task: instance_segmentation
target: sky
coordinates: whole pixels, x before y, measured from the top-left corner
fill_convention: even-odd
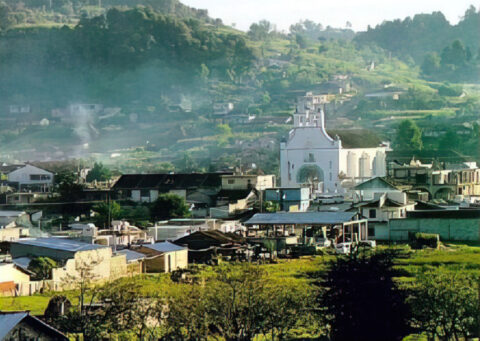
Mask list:
[[[221,18],[225,24],[235,23],[237,28],[247,31],[251,23],[264,19],[276,24],[278,30],[288,31],[290,25],[304,19],[309,19],[320,23],[324,26],[344,27],[348,20],[356,31],[366,30],[368,25],[375,26],[383,21],[412,16],[419,13],[430,13],[434,11],[441,11],[452,24],[456,24],[469,6],[473,4],[477,9],[480,4],[480,0],[180,0],[185,4],[196,8],[207,9],[212,18]]]

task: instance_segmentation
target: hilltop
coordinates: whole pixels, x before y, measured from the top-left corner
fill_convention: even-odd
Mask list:
[[[218,169],[227,166],[254,166],[275,173],[278,161],[277,150],[279,141],[287,136],[297,96],[309,91],[328,93],[330,102],[326,109],[327,127],[342,136],[347,144],[370,144],[385,140],[393,141],[399,120],[411,118],[427,131],[435,124],[437,130],[445,132],[478,120],[479,86],[447,83],[448,75],[437,70],[431,75],[426,74],[421,62],[394,54],[389,47],[371,39],[347,29],[336,29],[306,22],[297,23],[289,34],[277,32],[270,23],[262,20],[245,33],[189,10],[176,1],[149,1],[154,5],[129,8],[138,2],[102,1],[101,14],[78,16],[79,6],[68,19],[71,23],[63,26],[41,23],[11,24],[0,36],[0,91],[1,151],[2,159],[38,160],[77,157],[93,157],[123,171]],[[476,130],[473,124],[466,132],[458,143],[473,143]],[[26,1],[26,10],[52,15],[60,12],[30,7]],[[424,145],[436,148],[439,141],[425,137]],[[76,104],[97,104],[80,114],[71,108],[88,108]],[[472,56],[468,65],[476,67],[477,54]]]

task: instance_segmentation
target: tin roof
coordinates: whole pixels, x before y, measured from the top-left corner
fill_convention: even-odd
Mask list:
[[[279,212],[277,213],[262,213],[256,214],[250,219],[245,222],[246,225],[269,225],[278,224],[276,225],[286,224],[293,225],[298,224],[302,225],[339,224],[351,221],[357,213],[355,212]]]
[[[125,254],[127,262],[130,262],[140,260],[145,258],[146,256],[143,254],[132,250],[127,249],[121,250],[117,251],[117,253],[121,254]]]
[[[63,238],[48,237],[48,238],[21,239],[14,242],[14,244],[28,245],[33,246],[66,251],[73,252],[96,250],[104,248],[108,248],[108,246],[92,244],[76,241],[71,239]]]
[[[159,242],[161,243],[150,244],[146,244],[142,246],[159,252],[172,252],[179,251],[187,249],[187,248],[179,246],[169,242]]]
[[[39,329],[44,331],[48,336],[52,336],[56,340],[69,340],[66,336],[59,331],[34,316],[30,315],[28,311],[14,311],[10,312],[6,311],[4,312],[0,312],[0,340],[3,340],[9,333],[13,329],[20,323],[25,319],[29,325],[32,325]]]

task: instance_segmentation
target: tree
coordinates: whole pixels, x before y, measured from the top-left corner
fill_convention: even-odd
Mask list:
[[[228,144],[228,140],[233,136],[231,127],[227,124],[220,124],[218,125],[217,125],[216,129],[218,133],[217,141],[218,145],[222,147],[227,145]]]
[[[28,266],[28,270],[32,271],[35,274],[34,277],[35,280],[43,280],[50,279],[52,275],[52,269],[57,268],[57,262],[51,258],[45,257],[37,257],[33,258]]]
[[[150,211],[152,221],[164,220],[174,218],[180,218],[185,217],[189,215],[189,208],[186,203],[185,199],[175,194],[161,194],[154,203],[152,203]]]
[[[467,61],[467,51],[463,43],[459,40],[455,40],[451,45],[444,48],[441,54],[441,65],[447,65],[464,66]]]
[[[102,163],[94,163],[94,167],[91,169],[87,175],[86,180],[87,182],[100,181],[106,181],[110,179],[111,177],[111,173],[109,169],[105,167]]]
[[[402,150],[410,150],[414,151],[417,150],[421,150],[423,146],[422,138],[422,134],[420,129],[414,121],[410,120],[404,120],[398,125],[396,136],[395,143],[398,148]]]
[[[213,278],[209,283],[206,294],[208,302],[206,309],[207,313],[210,317],[211,324],[216,328],[221,336],[227,341],[250,341],[257,333],[261,332],[261,327],[264,320],[265,304],[262,298],[262,294],[266,279],[265,274],[260,267],[249,264],[243,264],[234,266],[224,265],[219,266]]]
[[[78,178],[73,172],[69,171],[62,171],[57,173],[54,178],[56,190],[59,194],[62,201],[67,202],[72,202],[76,201],[80,198],[84,188],[83,184],[78,183]]]
[[[477,321],[479,314],[478,279],[468,274],[461,272],[447,272],[440,268],[438,270],[425,273],[419,276],[412,291],[412,294],[408,301],[412,308],[412,322],[414,326],[428,334],[430,340],[458,340],[460,339],[467,340],[477,333]]]
[[[440,57],[435,53],[428,53],[425,57],[423,62],[421,66],[421,70],[423,74],[430,76],[432,76],[439,72],[440,68]]]
[[[404,295],[396,286],[393,280],[394,273],[392,269],[395,252],[389,251],[384,251],[368,255],[355,252],[348,258],[340,257],[333,263],[321,282],[322,292],[320,300],[320,306],[324,307],[324,317],[330,327],[331,341],[342,340],[400,340],[409,333],[408,320],[409,314]]]
[[[253,23],[250,27],[248,33],[249,37],[253,40],[260,40],[262,41],[267,40],[270,34],[273,30],[273,26],[269,21],[265,20],[262,20],[257,23]]]
[[[104,202],[95,205],[92,209],[96,214],[95,218],[95,222],[96,226],[103,227],[109,227],[112,220],[121,219],[123,215],[122,209],[119,203],[113,201],[108,203]]]

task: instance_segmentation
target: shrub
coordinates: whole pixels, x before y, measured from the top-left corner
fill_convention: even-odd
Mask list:
[[[440,243],[440,239],[438,234],[418,233],[411,233],[409,236],[411,247],[417,249],[423,248],[424,246],[434,248],[438,248]]]

